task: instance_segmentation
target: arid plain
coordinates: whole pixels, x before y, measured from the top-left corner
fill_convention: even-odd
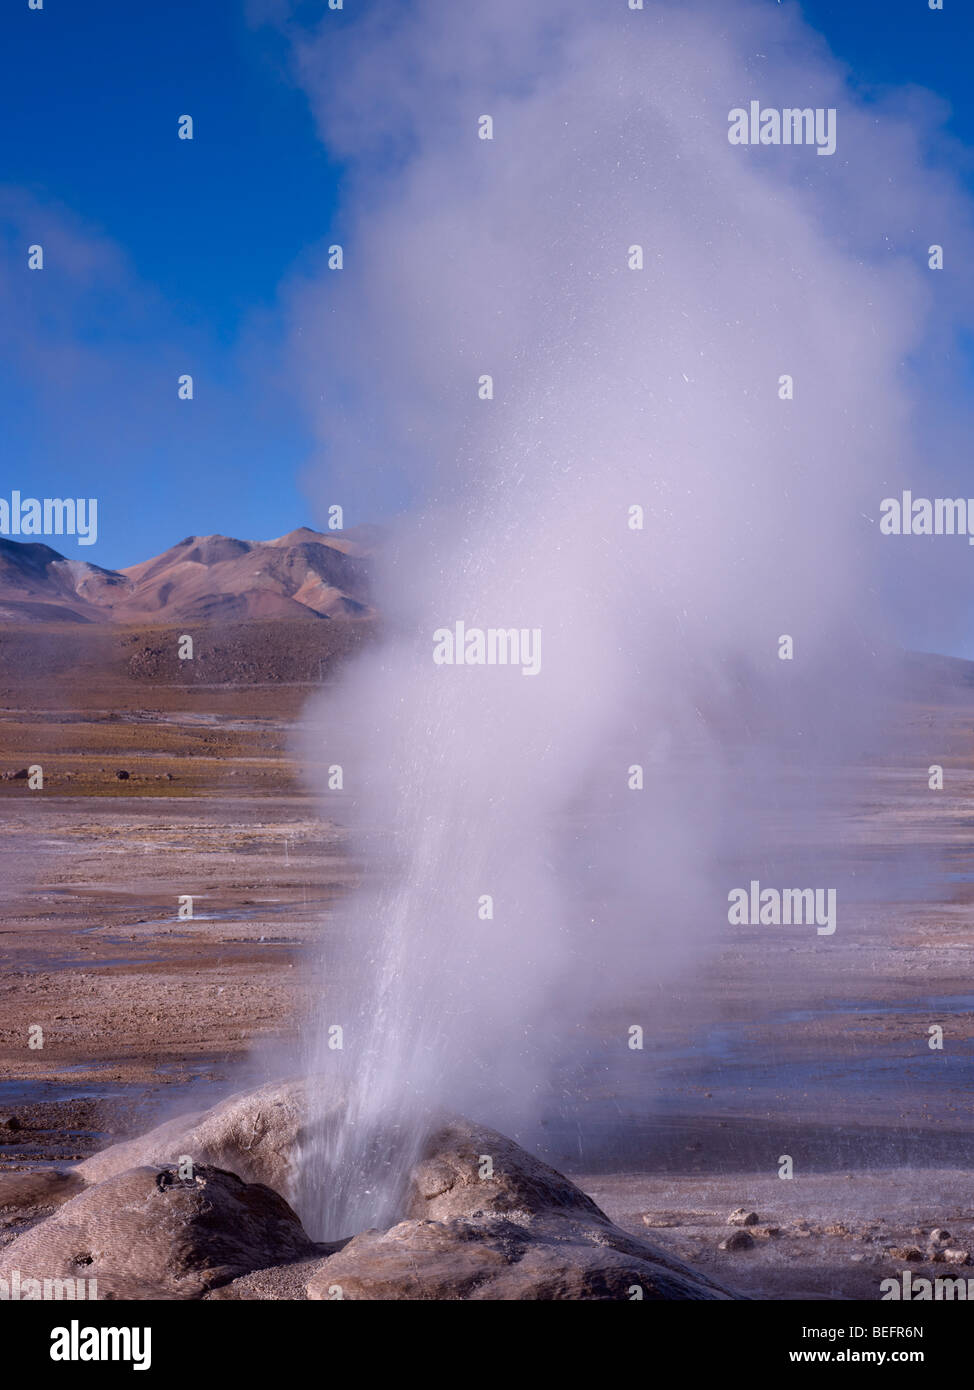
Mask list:
[[[177,660],[178,627],[10,626],[1,632],[0,807],[4,912],[0,933],[0,1243],[14,1238],[54,1202],[44,1176],[154,1121],[299,1066],[298,1032],[311,1002],[310,958],[329,931],[334,906],[363,873],[342,823],[341,798],[321,792],[323,772],[295,756],[306,701],[376,629],[372,619],[247,622],[201,628],[194,661]],[[580,1092],[573,1122],[551,1121],[545,1157],[573,1177],[621,1226],[645,1235],[738,1290],[760,1297],[879,1298],[880,1280],[903,1271],[950,1273],[930,1232],[949,1229],[952,1248],[974,1253],[974,1206],[970,1194],[974,1004],[971,968],[974,867],[974,675],[965,663],[914,657],[893,757],[859,773],[866,792],[846,827],[851,857],[882,868],[883,893],[866,892],[823,953],[814,933],[763,929],[760,973],[754,971],[754,937],[729,932],[704,964],[637,1005],[655,1021],[630,1085],[607,1092],[595,1074]],[[927,763],[948,767],[944,791],[928,789]],[[15,774],[41,765],[42,789]],[[727,1224],[738,1207],[754,1215],[748,1227]],[[779,1179],[779,1157],[794,1159],[795,1177]],[[929,1047],[931,1025],[943,1027],[943,1049]]]

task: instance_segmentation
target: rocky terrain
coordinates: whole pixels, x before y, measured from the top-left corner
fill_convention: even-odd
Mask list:
[[[0,1184],[0,1206],[23,1228],[0,1252],[0,1279],[93,1279],[100,1298],[266,1298],[303,1296],[313,1300],[386,1300],[723,1299],[733,1296],[718,1280],[696,1273],[676,1257],[617,1227],[580,1188],[500,1134],[462,1120],[446,1120],[432,1130],[403,1200],[403,1219],[385,1231],[370,1230],[330,1244],[312,1242],[283,1194],[300,1188],[300,1147],[312,1141],[304,1086],[272,1085],[231,1099],[200,1115],[180,1117],[137,1140],[111,1147],[66,1174],[59,1190],[45,1181],[35,1192],[23,1178]],[[493,1160],[491,1176],[481,1177],[484,1154]]]

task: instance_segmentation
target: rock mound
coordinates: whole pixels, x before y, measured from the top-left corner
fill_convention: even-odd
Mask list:
[[[735,1295],[682,1262],[614,1225],[592,1200],[567,1179],[499,1133],[462,1119],[443,1124],[431,1137],[412,1175],[408,1205],[409,1218],[385,1232],[368,1231],[354,1237],[343,1249],[323,1262],[307,1284],[309,1299],[424,1300],[615,1300],[727,1299]]]
[[[86,1183],[98,1183],[140,1165],[163,1166],[178,1163],[185,1155],[196,1165],[207,1164],[230,1171],[246,1182],[264,1183],[286,1198],[293,1201],[296,1161],[306,1115],[306,1090],[303,1082],[274,1082],[250,1092],[235,1094],[208,1110],[180,1116],[131,1141],[113,1145],[78,1165],[75,1171]]]
[[[71,1181],[92,1184],[5,1248],[0,1273],[17,1268],[23,1277],[97,1277],[100,1297],[257,1299],[272,1298],[415,1300],[726,1299],[736,1295],[676,1258],[618,1227],[574,1184],[500,1133],[462,1119],[446,1119],[432,1132],[412,1173],[402,1219],[387,1231],[369,1230],[328,1246],[312,1242],[288,1202],[297,1189],[301,1151],[308,1144],[308,1090],[303,1082],[286,1082],[234,1096],[207,1111],[177,1118],[136,1140],[113,1146],[76,1167]],[[316,1121],[326,1125],[341,1123],[340,1106]]]
[[[284,1198],[262,1184],[246,1183],[233,1173],[202,1165],[184,1180],[174,1168],[140,1167],[106,1179],[65,1203],[56,1213],[14,1241],[0,1254],[0,1276],[9,1279],[18,1270],[22,1288],[26,1279],[96,1279],[98,1298],[189,1299],[256,1269],[292,1263],[318,1252]]]

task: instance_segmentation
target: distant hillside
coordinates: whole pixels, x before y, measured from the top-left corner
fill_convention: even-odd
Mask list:
[[[371,615],[368,562],[373,534],[372,529],[326,534],[304,527],[271,541],[245,541],[219,535],[187,538],[158,556],[116,572],[64,556],[45,544],[12,541],[0,536],[0,622],[37,624],[51,622],[149,624],[243,621],[254,619],[322,619]]]
[[[219,687],[316,686],[329,681],[346,660],[378,637],[378,621],[373,619],[302,619],[245,620],[195,627],[193,659],[179,659],[180,637],[189,625],[121,624],[77,622],[0,623],[0,712],[10,708],[49,709],[90,705],[108,710],[132,703],[143,706],[153,688],[152,702],[171,702],[174,690],[186,692],[189,709],[196,706],[194,691]]]

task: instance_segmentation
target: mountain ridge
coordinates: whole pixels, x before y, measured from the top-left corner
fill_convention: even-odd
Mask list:
[[[82,560],[68,558],[46,544],[0,538],[0,621],[28,623],[68,622],[97,624],[238,621],[257,617],[315,620],[372,616],[368,563],[377,536],[373,527],[326,534],[302,527],[267,541],[242,540],[218,534],[187,537],[159,555],[114,571]]]

